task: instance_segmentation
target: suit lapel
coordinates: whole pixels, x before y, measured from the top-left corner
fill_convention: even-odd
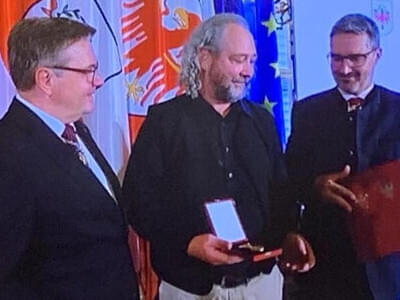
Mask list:
[[[32,142],[41,151],[46,153],[46,156],[66,172],[70,172],[77,166],[81,167],[82,164],[79,165],[74,162],[80,162],[75,159],[75,154],[71,147],[67,147],[59,137],[38,117],[28,108],[17,100],[14,100],[9,108],[8,115],[12,124],[16,124],[19,128]]]
[[[254,183],[254,189],[257,190],[259,207],[263,210],[267,220],[269,216],[269,205],[267,201],[268,197],[269,185],[271,181],[271,176],[270,172],[272,162],[270,161],[269,148],[272,146],[269,144],[271,137],[266,133],[270,131],[265,128],[261,128],[261,124],[264,124],[258,120],[256,115],[251,108],[245,101],[240,101],[244,113],[239,120],[240,124],[236,133],[242,139],[234,138],[235,143],[240,143],[234,149],[238,149],[238,153],[244,169],[253,183]]]
[[[255,184],[255,187],[261,198],[263,194],[264,196],[269,183],[264,180],[269,177],[268,171],[270,168],[268,149],[270,147],[268,138],[266,133],[266,129],[259,128],[260,124],[254,118],[256,117],[247,105],[243,110],[247,113],[241,115],[240,123],[236,132],[241,138],[240,142],[237,138],[233,139],[238,143],[241,143],[236,148],[239,152],[244,167],[252,180]],[[240,131],[245,130],[244,133]],[[248,129],[252,128],[252,130]]]
[[[73,149],[64,143],[47,125],[28,108],[17,100],[14,99],[7,114],[7,117],[13,126],[17,126],[38,149],[47,157],[47,163],[52,163],[54,167],[59,168],[64,177],[70,179],[82,189],[97,195],[100,188],[106,192],[90,169],[83,165],[81,161],[77,157]],[[110,182],[113,186],[117,197],[120,192],[111,178]],[[107,178],[111,177],[105,171]],[[82,184],[83,181],[88,184]],[[98,157],[94,158],[98,161]],[[93,147],[92,145],[90,151]]]
[[[78,134],[96,161],[99,165],[111,186],[113,190],[115,196],[117,200],[121,199],[121,189],[119,181],[114,172],[97,146],[90,133],[86,125],[82,121],[78,121],[74,123]]]

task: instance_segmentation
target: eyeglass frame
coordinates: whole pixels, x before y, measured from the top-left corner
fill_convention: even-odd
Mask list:
[[[350,62],[350,66],[356,67],[360,67],[364,65],[369,55],[378,49],[380,49],[378,47],[376,48],[374,48],[369,51],[365,53],[358,53],[354,54],[346,55],[335,54],[331,52],[327,54],[327,58],[329,62],[332,66],[333,63],[332,62],[333,57],[335,57],[338,59],[340,59],[340,63],[343,63],[346,59]],[[360,63],[356,64],[354,61],[355,59],[363,57],[363,59],[362,63]],[[339,63],[339,61],[338,62],[334,62],[335,64]]]
[[[62,70],[70,71],[88,75],[88,74],[93,73],[93,75],[91,75],[91,79],[90,81],[93,86],[94,86],[94,82],[97,70],[98,70],[98,65],[97,63],[94,67],[94,69],[83,69],[57,65],[53,66],[46,66],[47,68],[51,68],[55,69]]]

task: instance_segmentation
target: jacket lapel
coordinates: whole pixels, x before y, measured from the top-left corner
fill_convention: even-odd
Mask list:
[[[120,202],[121,196],[121,189],[119,181],[114,172],[97,146],[91,135],[89,130],[85,124],[81,120],[74,123],[78,134],[102,170],[108,181],[110,183],[117,201]]]
[[[268,189],[268,182],[264,180],[271,177],[268,171],[271,168],[269,158],[269,139],[273,137],[268,137],[266,128],[259,128],[261,123],[256,120],[256,116],[249,106],[243,101],[241,101],[242,108],[245,113],[244,113],[239,121],[243,124],[239,124],[237,133],[241,138],[242,140],[235,139],[236,143],[241,143],[236,148],[239,152],[244,167],[252,180],[255,184],[254,185],[262,200]],[[240,133],[240,130],[245,130],[245,132]]]
[[[7,114],[11,122],[17,126],[32,142],[40,151],[45,152],[47,157],[55,164],[56,164],[66,172],[71,173],[77,167],[85,167],[81,164],[77,164],[75,162],[79,163],[79,161],[75,159],[75,154],[71,147],[67,147],[59,137],[38,117],[28,108],[17,100],[14,99]]]
[[[60,174],[64,174],[65,177],[71,180],[81,188],[98,195],[99,187],[103,188],[95,176],[90,169],[83,165],[72,148],[64,143],[47,125],[28,108],[17,100],[14,99],[7,114],[9,121],[20,129],[27,137],[49,160],[44,163],[52,163],[53,167],[60,168]],[[110,181],[117,197],[121,191],[115,185],[112,179]],[[105,171],[107,178],[112,177]],[[89,151],[92,151],[93,145]],[[98,157],[94,158],[99,161]],[[82,184],[83,181],[87,184]],[[98,154],[93,156],[99,156]]]

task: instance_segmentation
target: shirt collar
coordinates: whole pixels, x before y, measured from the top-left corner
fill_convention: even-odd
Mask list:
[[[344,99],[346,101],[350,100],[350,99],[355,97],[360,98],[364,100],[367,96],[372,90],[374,88],[374,84],[372,83],[370,86],[358,95],[350,94],[345,92],[341,89],[338,86],[338,89],[340,93]]]
[[[218,118],[224,119],[213,107],[208,101],[204,99],[204,98],[200,93],[199,95],[196,99],[192,99],[196,101],[197,101],[198,105],[207,111],[211,112],[212,111],[210,114],[218,116]],[[232,113],[233,114],[235,114],[243,110],[244,112],[244,107],[243,109],[241,102],[242,104],[243,100],[241,100],[231,103],[230,108],[228,109],[230,109],[229,113],[225,116],[225,118]]]
[[[39,108],[30,102],[24,99],[21,95],[17,94],[16,97],[17,100],[27,107],[38,117],[59,137],[61,138],[61,136],[65,128],[65,127],[64,123]]]

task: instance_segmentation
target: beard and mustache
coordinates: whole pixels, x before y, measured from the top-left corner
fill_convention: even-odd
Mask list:
[[[211,81],[213,84],[213,90],[215,98],[223,102],[228,102],[233,103],[243,99],[247,92],[249,88],[250,78],[246,78],[242,76],[237,78],[230,78],[218,70],[214,70],[214,72],[211,72]]]
[[[225,85],[221,84],[215,86],[214,91],[216,98],[220,100],[226,100],[224,101],[233,103],[238,101],[243,98],[247,93],[249,84],[247,83],[249,82],[244,82],[239,84],[243,85],[243,87],[239,89],[238,89],[233,85],[236,83],[229,83]]]

